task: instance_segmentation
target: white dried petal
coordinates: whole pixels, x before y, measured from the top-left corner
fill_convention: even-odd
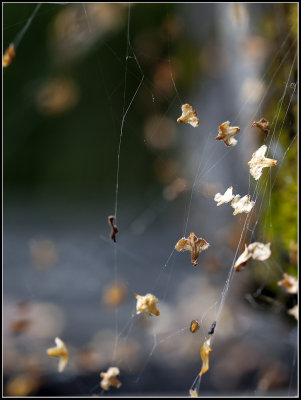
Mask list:
[[[227,203],[231,201],[234,197],[233,192],[233,186],[229,187],[223,195],[221,193],[217,193],[214,198],[214,201],[218,202],[217,206],[219,206],[225,203]]]
[[[237,127],[231,127],[229,121],[226,121],[219,126],[219,132],[217,138],[216,136],[216,140],[223,140],[226,145],[229,146],[234,146],[237,144],[237,140],[233,138],[240,130],[240,128],[236,126]]]
[[[267,149],[267,145],[262,145],[257,151],[253,153],[252,158],[248,163],[250,167],[250,174],[255,178],[253,179],[257,180],[261,177],[263,168],[273,166],[277,164],[277,160],[266,158],[265,155]]]
[[[250,195],[245,195],[242,199],[240,195],[236,195],[233,200],[232,199],[231,205],[235,210],[234,209],[233,215],[236,215],[240,213],[249,213],[253,207],[254,207],[255,203],[254,201],[250,201]]]
[[[298,290],[298,283],[297,279],[293,276],[289,274],[285,273],[283,273],[283,280],[279,281],[278,280],[278,285],[281,286],[285,287],[287,292],[290,294],[297,294]]]
[[[245,249],[244,251],[237,260],[234,266],[235,270],[237,271],[241,269],[251,257],[252,259],[257,260],[263,261],[269,258],[271,254],[270,245],[270,243],[265,244],[258,242],[254,242],[250,244],[248,245],[250,246],[245,245]]]
[[[115,367],[111,367],[106,371],[108,372],[102,372],[101,371],[100,376],[102,379],[100,386],[105,390],[109,390],[110,386],[113,386],[118,388],[122,385],[120,381],[116,378],[120,373],[119,368]]]
[[[181,106],[182,112],[182,114],[177,120],[178,123],[188,123],[194,127],[196,127],[199,125],[199,121],[197,117],[196,111],[192,109],[192,108],[189,104],[185,104]]]
[[[54,356],[59,357],[58,371],[61,372],[63,371],[66,366],[68,362],[68,352],[66,347],[64,343],[60,338],[56,337],[55,340],[56,346],[58,347],[48,349],[46,353],[50,356]]]
[[[270,245],[270,243],[265,244],[258,242],[253,242],[255,243],[251,243],[248,247],[249,252],[252,254],[252,258],[255,260],[258,260],[263,261],[269,258],[271,254]]]
[[[239,257],[236,262],[234,266],[234,269],[237,271],[241,269],[251,257],[251,255],[248,250],[248,246],[246,245],[245,244],[245,249],[244,251]]]
[[[159,301],[155,295],[149,293],[144,296],[138,295],[139,294],[134,294],[137,300],[136,306],[137,314],[143,313],[149,317],[152,313],[153,314],[159,317],[160,313],[156,306],[157,305]]]

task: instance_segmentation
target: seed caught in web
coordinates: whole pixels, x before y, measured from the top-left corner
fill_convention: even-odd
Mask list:
[[[109,216],[108,218],[108,222],[111,228],[111,233],[110,238],[112,241],[116,242],[116,234],[118,233],[118,229],[116,225],[114,225],[114,220],[117,218],[114,216]]]
[[[205,250],[210,246],[203,238],[197,238],[195,234],[192,231],[190,235],[187,239],[185,238],[180,239],[177,243],[175,247],[176,251],[190,251],[191,257],[191,261],[193,266],[197,266],[200,253]]]
[[[269,124],[269,123],[266,119],[262,118],[258,121],[254,121],[251,125],[251,127],[256,127],[260,129],[261,131],[267,135],[270,133]]]
[[[200,327],[198,321],[194,320],[192,320],[190,326],[190,331],[191,333],[195,333],[199,328]]]
[[[47,350],[47,354],[50,356],[54,356],[59,357],[58,371],[61,372],[63,371],[66,366],[68,362],[68,352],[66,347],[64,343],[60,338],[56,337],[55,340],[56,346],[58,347],[51,348]]]
[[[231,205],[234,209],[233,215],[236,215],[240,213],[249,213],[253,207],[254,207],[255,203],[254,201],[250,201],[250,195],[245,195],[242,199],[240,195],[236,195],[233,200],[232,199]]]
[[[213,335],[214,333],[214,332],[216,325],[216,321],[214,321],[211,326],[208,332],[209,335]]]
[[[197,127],[199,124],[199,120],[197,117],[196,111],[192,109],[192,108],[189,104],[185,104],[181,106],[182,112],[182,114],[177,120],[178,123],[187,123],[193,126],[193,127]]]
[[[148,316],[154,315],[159,316],[160,314],[159,310],[157,309],[157,305],[159,301],[155,295],[149,293],[144,296],[141,296],[135,293],[134,296],[136,297],[137,301],[136,306],[137,314],[143,313]]]
[[[278,286],[282,286],[286,288],[287,293],[292,294],[297,294],[298,290],[298,283],[297,279],[293,276],[289,274],[285,273],[283,273],[283,280],[278,281]]]
[[[263,144],[257,151],[253,153],[252,158],[248,163],[250,167],[250,174],[255,178],[253,179],[257,180],[261,177],[263,168],[268,167],[274,166],[277,164],[277,160],[267,158],[264,156],[266,152],[267,148],[267,146]]]
[[[3,67],[7,67],[12,63],[13,59],[15,56],[16,52],[13,44],[10,44],[6,51],[5,52],[3,56]]]
[[[246,264],[249,259],[251,258],[255,260],[263,261],[269,258],[271,254],[270,245],[270,243],[264,244],[259,242],[255,242],[248,245],[249,246],[245,245],[245,249],[244,251],[237,260],[233,268],[237,271],[241,270]]]
[[[199,376],[203,375],[205,373],[209,370],[209,355],[212,350],[210,347],[210,343],[211,337],[204,342],[204,343],[200,351],[200,353],[202,361],[202,368],[198,375]]]
[[[237,140],[233,138],[239,131],[240,133],[240,128],[238,127],[231,127],[229,121],[226,121],[219,126],[219,132],[217,138],[216,136],[216,140],[223,140],[226,145],[229,146],[234,146],[237,144]]]
[[[221,193],[217,193],[214,198],[214,201],[218,202],[217,206],[219,206],[225,203],[227,203],[234,199],[233,190],[233,186],[229,187],[223,195]]]
[[[111,367],[106,371],[108,372],[102,372],[101,371],[100,376],[102,379],[100,383],[101,388],[105,390],[109,390],[110,386],[114,386],[114,387],[118,388],[123,384],[115,377],[118,376],[120,373],[119,368],[115,367]]]

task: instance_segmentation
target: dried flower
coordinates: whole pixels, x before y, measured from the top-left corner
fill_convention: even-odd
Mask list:
[[[233,200],[232,199],[231,205],[235,210],[234,209],[233,215],[236,215],[240,213],[249,213],[254,206],[255,202],[254,201],[250,201],[250,195],[245,195],[242,199],[240,195],[236,195]]]
[[[123,384],[115,377],[120,374],[119,368],[115,367],[111,367],[106,371],[108,372],[101,372],[100,374],[100,378],[101,376],[102,380],[100,384],[101,388],[105,390],[109,390],[110,386],[113,386],[118,388]]]
[[[199,328],[200,327],[198,321],[194,320],[192,320],[190,326],[190,331],[191,333],[195,333]]]
[[[294,316],[297,321],[298,319],[298,305],[295,305],[295,306],[288,310],[288,314],[293,316],[293,318]]]
[[[266,119],[262,118],[258,121],[254,121],[251,125],[251,127],[257,127],[263,132],[268,135],[270,131],[269,127],[269,123]]]
[[[116,234],[118,233],[118,229],[116,225],[113,224],[115,223],[113,223],[116,218],[115,216],[109,216],[108,218],[108,222],[111,228],[111,232],[110,239],[115,242],[116,242]]]
[[[15,56],[16,52],[13,44],[10,44],[6,51],[5,52],[3,56],[3,67],[7,67],[11,64],[13,59]]]
[[[219,206],[225,203],[227,203],[231,201],[234,197],[233,192],[233,186],[229,187],[223,195],[220,193],[215,194],[214,201],[218,202],[217,206]]]
[[[156,306],[158,302],[158,301],[157,297],[152,294],[149,293],[144,296],[141,296],[137,294],[134,294],[137,300],[136,308],[137,312],[137,314],[143,313],[149,317],[152,313],[153,314],[159,317],[160,313]]]
[[[47,350],[47,354],[50,356],[55,356],[60,358],[58,366],[58,371],[61,372],[63,371],[66,366],[68,362],[68,352],[66,347],[64,343],[60,338],[56,337],[55,340],[56,346],[58,347],[51,348]]]
[[[205,240],[201,238],[197,238],[195,234],[192,231],[188,239],[184,238],[180,239],[177,243],[175,247],[176,251],[190,251],[191,255],[191,261],[193,266],[196,266],[198,263],[199,254],[210,246]]]
[[[185,104],[181,106],[182,112],[182,114],[177,120],[178,123],[188,123],[194,127],[196,127],[199,125],[199,121],[197,117],[196,111],[192,109],[192,108],[189,104]]]
[[[253,153],[252,158],[248,163],[250,167],[250,174],[257,180],[261,177],[262,173],[262,169],[266,167],[270,167],[275,165],[277,164],[277,160],[266,158],[265,159],[265,154],[267,149],[267,145],[262,145],[257,151]]]
[[[216,140],[223,140],[226,145],[229,146],[234,146],[237,144],[237,140],[233,138],[240,130],[240,128],[238,127],[231,127],[229,121],[226,121],[219,126],[219,132],[217,138],[216,136]]]
[[[283,280],[279,281],[278,280],[278,285],[286,288],[287,293],[292,294],[297,294],[298,290],[298,283],[297,279],[293,276],[289,274],[285,273],[283,273]]]
[[[201,348],[200,353],[203,364],[202,363],[202,368],[198,376],[200,376],[205,373],[209,370],[209,355],[212,350],[210,347],[210,342],[211,338],[210,338],[206,340]]]
[[[264,244],[259,242],[255,242],[248,245],[250,246],[245,245],[245,249],[244,251],[237,260],[234,266],[235,270],[238,271],[243,267],[250,258],[254,258],[252,259],[257,260],[263,261],[269,258],[271,254],[270,245],[270,243]]]

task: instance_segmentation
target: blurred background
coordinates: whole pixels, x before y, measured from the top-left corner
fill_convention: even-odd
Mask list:
[[[213,4],[43,3],[16,47],[16,55],[11,65],[3,70],[3,348],[4,394],[8,396],[83,396],[102,395],[99,374],[111,366],[119,366],[122,386],[106,392],[108,396],[186,395],[201,367],[200,348],[218,311],[224,286],[234,258],[249,241],[271,242],[272,256],[265,262],[250,261],[244,271],[233,278],[215,331],[209,370],[202,378],[199,395],[293,396],[297,394],[297,317],[288,313],[297,303],[297,295],[288,293],[277,284],[284,271],[297,276],[297,43],[297,3],[251,4],[233,3]],[[3,53],[32,16],[37,4],[5,3],[3,7]],[[234,216],[230,204],[217,208],[213,199],[216,192],[224,193],[230,185],[236,194],[253,194],[258,199],[248,229],[244,229],[246,214]],[[207,240],[211,247],[202,253],[197,268],[191,265],[189,254],[174,252],[176,242],[191,232]],[[254,151],[264,143],[270,147],[266,157],[278,159],[277,167],[264,170],[258,185],[250,175],[247,163]],[[153,293],[159,298],[160,317],[135,316],[135,294]],[[57,371],[57,359],[46,356],[46,349],[53,347],[57,335],[66,343],[70,361],[62,374]],[[219,125],[225,121],[240,127],[237,146],[229,148],[215,140]],[[107,218],[115,212],[118,152],[121,133],[116,247],[111,240]],[[176,123],[184,103],[190,103],[201,121],[198,128]],[[271,132],[268,137],[250,124],[263,116],[270,122]],[[192,319],[200,321],[200,329],[193,334],[188,330]]]

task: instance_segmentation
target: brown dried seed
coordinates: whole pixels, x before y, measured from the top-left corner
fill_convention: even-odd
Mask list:
[[[116,234],[118,233],[118,229],[116,225],[113,224],[115,223],[113,223],[116,218],[115,216],[109,216],[108,218],[108,222],[111,227],[111,232],[110,239],[114,241],[115,243],[116,241]]]
[[[198,321],[194,320],[192,320],[190,326],[190,331],[191,333],[195,333],[199,328],[200,327]]]
[[[200,253],[205,250],[210,246],[205,240],[201,238],[197,238],[195,234],[192,231],[188,239],[184,238],[180,239],[177,243],[175,247],[176,251],[190,251],[191,257],[191,261],[193,266],[197,266]]]
[[[264,133],[268,135],[270,133],[269,124],[269,123],[266,119],[262,118],[258,121],[254,121],[251,125],[251,127],[257,127]]]

